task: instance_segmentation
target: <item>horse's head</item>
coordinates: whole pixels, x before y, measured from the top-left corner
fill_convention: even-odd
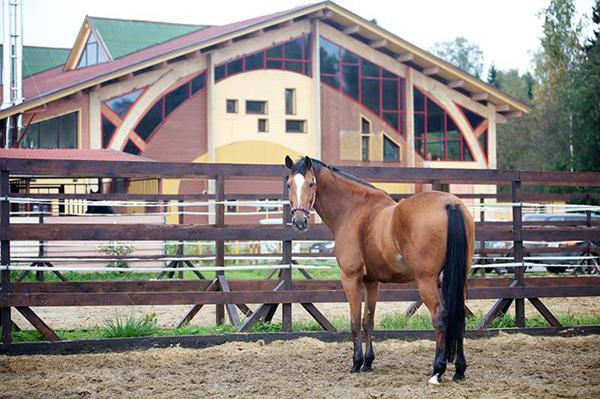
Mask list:
[[[317,186],[316,179],[316,174],[311,160],[307,155],[295,163],[288,155],[285,159],[285,165],[290,171],[290,175],[288,178],[287,184],[289,191],[289,199],[291,207],[292,223],[295,228],[300,231],[305,231],[308,227],[310,213],[315,203]]]

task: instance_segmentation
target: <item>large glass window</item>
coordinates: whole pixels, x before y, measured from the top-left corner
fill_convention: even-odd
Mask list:
[[[149,109],[136,126],[135,131],[144,141],[148,141],[153,132],[157,129],[172,112],[194,95],[205,87],[205,74],[203,73],[184,83],[161,98]]]
[[[249,55],[235,59],[226,63],[216,66],[214,71],[215,83],[233,75],[259,69],[280,69],[300,73],[306,75],[310,75],[311,71],[310,62],[311,58],[310,51],[310,35],[305,35],[288,41],[287,42],[270,47]]]
[[[106,62],[108,58],[104,50],[98,41],[93,31],[90,32],[88,39],[78,63],[77,68],[80,68]]]
[[[78,124],[77,112],[73,112],[68,114],[36,123],[31,124],[21,139],[20,144],[20,148],[46,148],[50,149],[57,148],[77,148],[77,122]]]
[[[320,37],[320,61],[321,65],[320,76],[323,83],[340,91],[347,96],[358,102],[399,133],[404,135],[404,79],[393,73],[322,37]]]
[[[414,92],[415,144],[415,149],[425,160],[434,161],[440,161],[444,160],[455,161],[471,161],[473,158],[469,148],[465,141],[462,133],[450,115],[435,102],[419,89],[415,87]]]
[[[400,147],[394,142],[386,136],[384,134],[383,141],[383,149],[384,161],[393,161],[398,162],[400,159]]]
[[[134,103],[139,97],[143,91],[143,89],[139,89],[128,93],[108,100],[104,102],[109,108],[122,118],[124,118],[126,114]]]
[[[103,115],[101,123],[103,124],[101,125],[102,131],[102,138],[103,148],[108,148],[109,145],[116,130],[116,125],[111,122],[107,117]]]

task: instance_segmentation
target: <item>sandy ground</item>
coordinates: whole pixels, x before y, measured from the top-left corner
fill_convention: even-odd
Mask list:
[[[168,327],[174,327],[183,317],[192,306],[143,306],[121,307],[101,307],[86,306],[82,307],[38,307],[33,310],[53,329],[87,329],[102,326],[105,320],[114,318],[118,316],[122,317],[130,314],[141,315],[148,313],[156,313],[159,326]],[[543,300],[550,310],[557,314],[568,315],[600,315],[600,299],[592,297],[582,297],[580,298],[552,298]],[[348,304],[344,303],[316,304],[327,318],[349,318]],[[215,306],[206,306],[198,314],[190,324],[194,325],[207,326],[214,325],[215,319]],[[376,317],[379,321],[386,314],[404,311],[408,303],[379,302],[377,306]],[[467,305],[474,313],[485,313],[492,307],[494,300],[479,300],[477,301],[468,301]],[[312,320],[300,305],[293,305],[293,321]],[[13,311],[14,320],[22,329],[34,329],[18,312]],[[526,301],[526,314],[531,315],[538,314],[531,304]],[[423,305],[419,310],[419,313],[429,314]],[[280,312],[279,310],[274,320],[281,320]],[[514,309],[509,311],[514,314]]]
[[[308,338],[291,341],[279,341],[266,345],[259,343],[230,343],[206,349],[186,349],[176,348],[116,353],[63,356],[38,356],[0,357],[0,398],[197,398],[201,397],[218,398],[398,398],[407,397],[498,398],[529,397],[600,398],[600,336],[568,338],[552,337],[532,337],[521,335],[503,335],[489,339],[467,340],[465,345],[469,366],[466,380],[460,383],[450,381],[453,365],[448,370],[441,387],[430,387],[426,384],[435,343],[428,341],[405,342],[391,339],[376,344],[377,357],[373,373],[350,375],[351,347],[349,343],[325,343]]]

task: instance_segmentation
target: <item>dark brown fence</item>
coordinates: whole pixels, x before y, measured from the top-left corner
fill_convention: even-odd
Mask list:
[[[0,161],[0,215],[1,265],[11,265],[10,242],[17,240],[116,240],[125,241],[136,240],[215,241],[215,265],[225,265],[225,242],[237,240],[276,240],[282,242],[281,260],[285,265],[292,262],[292,240],[332,240],[332,235],[325,225],[316,225],[304,233],[297,232],[286,225],[226,225],[224,200],[231,199],[249,200],[287,197],[284,167],[270,165],[201,164],[4,159]],[[300,304],[327,330],[336,330],[313,303],[344,302],[345,297],[339,281],[292,279],[291,269],[282,269],[278,281],[229,281],[225,272],[217,272],[215,280],[58,282],[12,282],[9,269],[1,272],[0,306],[4,345],[10,343],[13,326],[10,309],[18,311],[49,340],[58,340],[57,336],[30,308],[39,306],[128,305],[163,305],[188,304],[192,306],[180,324],[188,323],[204,305],[217,305],[217,323],[222,323],[226,315],[242,331],[248,331],[258,320],[270,320],[279,304],[283,310],[282,329],[290,332],[292,327],[291,304]],[[555,241],[578,240],[592,242],[600,240],[600,224],[592,219],[589,212],[586,220],[581,222],[523,223],[521,202],[536,201],[590,201],[600,198],[591,188],[600,186],[600,174],[453,169],[362,167],[346,167],[347,172],[374,182],[426,184],[440,190],[448,184],[494,185],[509,187],[509,194],[479,193],[458,195],[466,199],[494,198],[513,203],[512,222],[479,221],[476,227],[476,238],[480,241],[513,241],[512,248],[493,252],[511,253],[516,263],[524,261],[524,241]],[[69,199],[170,201],[216,200],[214,224],[126,225],[78,224],[10,224],[10,197]],[[524,303],[527,299],[553,327],[560,327],[560,323],[539,299],[545,297],[600,296],[600,276],[525,277],[524,267],[516,266],[513,274],[492,278],[469,278],[469,299],[498,299],[479,327],[484,330],[495,317],[506,312],[511,304],[515,303],[517,328],[525,327]],[[214,181],[215,194],[64,194],[10,193],[10,179],[32,177],[95,178],[209,179]],[[226,192],[225,181],[248,178],[277,180],[283,189],[278,193],[243,194]],[[379,301],[419,301],[417,292],[413,284],[384,284],[379,293]],[[578,187],[578,192],[544,194],[526,191],[527,186]],[[284,223],[290,213],[287,205],[284,209]],[[596,253],[596,248],[590,243],[586,250]],[[261,304],[252,310],[245,304]],[[237,310],[247,316],[242,322]],[[527,253],[536,253],[536,249],[527,249]],[[580,193],[582,187],[591,189]]]

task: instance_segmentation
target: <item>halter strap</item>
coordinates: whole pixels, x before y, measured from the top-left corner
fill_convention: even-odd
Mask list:
[[[291,213],[295,212],[296,211],[302,211],[308,217],[306,218],[310,217],[310,214],[314,207],[314,205],[316,201],[317,189],[317,185],[316,178],[314,175],[312,181],[314,185],[314,190],[313,195],[310,206],[309,208],[299,206],[295,207],[291,207],[290,212]],[[291,206],[291,202],[290,200],[290,204]]]

